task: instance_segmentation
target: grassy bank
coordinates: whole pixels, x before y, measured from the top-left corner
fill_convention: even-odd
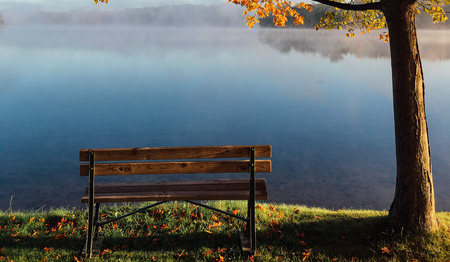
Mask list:
[[[302,206],[259,204],[257,212],[257,237],[261,256],[252,259],[256,261],[450,261],[450,213],[438,213],[442,226],[437,233],[414,236],[391,230],[386,224],[387,211],[341,210],[335,211]],[[240,255],[238,232],[245,226],[239,220],[205,209],[188,204],[175,202],[158,207],[105,226],[100,233],[105,236],[101,261],[249,261]],[[86,212],[75,210],[59,209],[43,213],[29,212],[0,213],[0,261],[74,261],[81,260],[79,253],[84,243]],[[211,205],[245,216],[245,202],[222,202],[218,201]],[[120,205],[102,208],[101,213],[102,218],[111,218],[127,212],[136,207]]]

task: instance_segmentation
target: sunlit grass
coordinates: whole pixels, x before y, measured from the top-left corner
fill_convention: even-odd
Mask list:
[[[257,209],[257,237],[260,256],[251,259],[259,261],[450,261],[450,213],[438,213],[441,228],[436,233],[412,235],[392,230],[386,224],[387,212],[367,210],[331,210],[294,205],[258,204]],[[99,233],[105,237],[99,261],[250,261],[247,257],[241,256],[238,233],[246,227],[241,221],[204,208],[200,208],[184,202],[175,202],[157,207],[104,226]],[[86,221],[86,211],[59,209],[46,212],[0,212],[0,261],[72,261],[81,260],[80,251],[85,241]],[[101,213],[102,219],[115,218],[145,204],[131,205],[115,205],[102,208]],[[245,217],[247,203],[237,201],[217,201],[209,204]]]

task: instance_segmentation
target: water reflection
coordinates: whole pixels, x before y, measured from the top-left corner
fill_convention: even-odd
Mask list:
[[[333,62],[338,62],[343,60],[344,56],[350,54],[360,58],[390,58],[389,45],[378,39],[378,32],[374,31],[366,35],[360,35],[355,38],[346,38],[343,31],[325,31],[286,29],[266,29],[260,31],[259,40],[263,43],[277,50],[282,53],[296,52],[303,53],[317,53]],[[419,30],[418,33],[422,59],[431,60],[446,60],[450,59],[450,49],[448,49],[450,42],[450,31],[446,30]]]

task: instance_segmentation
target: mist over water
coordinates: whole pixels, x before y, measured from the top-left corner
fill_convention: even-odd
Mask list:
[[[355,39],[346,39],[343,32],[318,32],[311,30],[252,30],[230,27],[160,27],[113,26],[13,26],[0,30],[0,157],[3,164],[0,174],[0,209],[7,209],[13,195],[12,207],[16,209],[61,206],[81,206],[80,198],[88,182],[78,172],[78,151],[83,148],[264,144],[273,145],[273,172],[266,175],[270,201],[294,203],[332,208],[361,208],[388,209],[393,199],[395,186],[395,155],[390,66],[388,45],[376,39],[377,33]],[[450,210],[450,176],[450,141],[448,133],[450,126],[450,78],[444,73],[450,66],[446,31],[422,31],[420,38],[426,85],[427,107],[437,206],[437,210]]]

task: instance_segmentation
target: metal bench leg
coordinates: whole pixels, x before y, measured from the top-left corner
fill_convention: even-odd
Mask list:
[[[94,159],[94,154],[93,152],[89,152],[89,183],[88,187],[89,193],[88,219],[87,237],[86,244],[86,255],[87,257],[91,257],[92,253],[93,239],[94,235],[94,228],[96,223],[94,223]],[[96,213],[98,212],[98,206],[96,205],[97,210]]]
[[[98,236],[99,223],[98,222],[99,215],[100,203],[96,203],[93,208],[89,208],[88,215],[88,226],[87,231],[86,246],[85,253],[87,257],[92,257],[93,251],[94,242],[95,240]]]
[[[250,150],[250,182],[249,180],[250,186],[250,193],[248,206],[249,218],[249,223],[250,251],[253,255],[256,249],[256,237],[255,216],[255,185],[256,187],[255,180],[255,151],[254,147],[251,147]]]
[[[94,229],[93,212],[93,208],[89,207],[88,214],[88,226],[87,230],[86,249],[86,256],[91,258],[92,252]]]
[[[94,239],[97,238],[98,234],[99,225],[98,223],[99,215],[100,203],[96,203],[95,206],[95,210],[94,217],[93,222],[94,220],[94,229],[93,233],[94,233],[93,237]]]

